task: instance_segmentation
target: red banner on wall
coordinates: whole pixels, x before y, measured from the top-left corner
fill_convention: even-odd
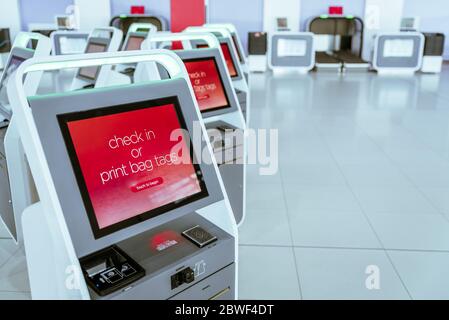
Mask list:
[[[171,32],[181,32],[186,28],[190,26],[200,26],[206,23],[205,0],[171,0]]]

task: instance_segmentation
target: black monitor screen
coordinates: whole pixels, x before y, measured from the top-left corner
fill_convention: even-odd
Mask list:
[[[130,36],[126,45],[125,50],[126,51],[140,50],[141,48],[141,46],[145,39],[145,37],[137,36]]]

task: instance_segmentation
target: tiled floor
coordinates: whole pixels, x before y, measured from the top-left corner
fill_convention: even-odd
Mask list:
[[[393,77],[385,78],[372,74],[347,74],[343,76],[318,73],[306,75],[252,75],[252,128],[279,128],[279,173],[272,176],[259,176],[257,166],[248,167],[248,207],[247,220],[240,230],[240,299],[449,299],[449,96],[446,92],[449,84],[449,65],[441,75],[420,75],[409,78]],[[26,299],[30,297],[23,251],[15,247],[10,240],[2,239],[0,243],[0,299]],[[0,227],[0,237],[7,236]]]
[[[373,74],[347,74],[343,76],[315,73],[306,76],[292,75],[254,75],[252,79],[252,128],[279,128],[280,143],[279,150],[280,173],[273,177],[260,177],[256,167],[249,169],[247,222],[240,229],[240,298],[337,299],[449,299],[449,96],[444,92],[449,84],[449,65],[441,75],[420,75],[410,78],[393,77],[383,78]]]

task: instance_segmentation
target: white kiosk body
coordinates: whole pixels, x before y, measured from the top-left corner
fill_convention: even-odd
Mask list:
[[[220,43],[212,33],[157,33],[149,36],[143,45],[143,49],[154,49],[160,45],[180,41],[185,49],[174,51],[183,61],[190,78],[200,110],[203,119],[209,135],[212,146],[233,211],[236,221],[239,226],[243,223],[246,215],[246,162],[247,146],[245,138],[246,123],[235,92],[233,88],[232,83],[221,48]],[[209,48],[199,49],[192,49],[192,42],[205,42]]]
[[[223,55],[225,59],[240,105],[247,124],[250,122],[250,92],[247,77],[243,71],[234,42],[231,34],[227,28],[211,27],[202,27],[189,27],[184,30],[184,32],[194,33],[203,32],[213,33],[218,37],[221,47]],[[204,42],[198,42],[195,46],[198,48],[205,47]]]
[[[7,91],[18,104],[13,106],[14,115],[23,123],[19,130],[41,201],[26,209],[23,215],[24,239],[32,295],[33,299],[233,299],[237,298],[237,226],[208,139],[190,81],[181,60],[171,51],[151,51],[90,54],[31,60],[22,64]],[[23,75],[29,72],[91,66],[95,64],[156,62],[162,65],[170,75],[170,80],[71,92],[65,94],[27,97],[22,81]],[[142,164],[136,165],[133,153],[139,143]],[[148,165],[151,161],[154,165],[151,171]],[[195,137],[197,143],[190,144]]]
[[[377,35],[375,42],[373,62],[373,67],[380,75],[412,75],[420,69],[422,65],[424,46],[424,36],[422,33],[414,32],[401,32],[397,33],[385,33]]]

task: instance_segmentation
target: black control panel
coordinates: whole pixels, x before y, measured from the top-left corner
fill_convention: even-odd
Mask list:
[[[217,237],[214,236],[199,226],[196,226],[192,228],[187,230],[182,233],[184,237],[185,237],[191,241],[200,248],[202,248],[207,245],[217,240]]]
[[[139,279],[145,275],[145,270],[117,246],[112,246],[81,259],[80,261],[84,276],[90,288],[96,292],[99,296],[104,296],[124,288]]]

